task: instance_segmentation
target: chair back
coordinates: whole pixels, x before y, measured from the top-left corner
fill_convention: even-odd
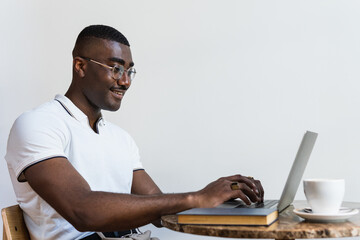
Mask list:
[[[23,216],[23,212],[19,205],[15,205],[2,209],[1,212],[3,223],[3,240],[29,240],[30,238],[29,233],[25,224]]]

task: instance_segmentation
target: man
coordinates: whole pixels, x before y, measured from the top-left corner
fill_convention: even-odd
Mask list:
[[[98,239],[94,232],[106,232],[119,231],[112,235],[124,235],[129,230],[152,222],[159,226],[158,221],[162,215],[172,214],[195,207],[214,207],[229,199],[240,198],[247,204],[262,201],[264,193],[260,182],[251,178],[238,175],[223,178],[211,183],[200,191],[180,194],[163,194],[143,168],[139,158],[137,146],[131,137],[122,129],[103,119],[101,110],[115,111],[119,109],[122,100],[136,73],[128,41],[121,33],[111,27],[100,25],[94,25],[85,28],[78,36],[73,52],[73,77],[71,85],[65,95],[57,95],[55,99],[21,115],[15,122],[9,136],[6,158],[10,174],[18,201],[24,212],[24,217],[32,239]],[[236,182],[236,188],[230,187]]]

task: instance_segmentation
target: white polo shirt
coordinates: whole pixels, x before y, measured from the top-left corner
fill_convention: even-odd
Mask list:
[[[92,233],[80,233],[39,196],[26,181],[23,172],[28,167],[41,161],[56,157],[65,157],[83,177],[94,191],[103,191],[119,193],[130,193],[133,173],[134,170],[143,168],[141,163],[137,146],[129,134],[119,127],[101,118],[97,123],[98,134],[90,127],[87,116],[63,95],[57,95],[55,99],[21,115],[15,122],[10,132],[7,148],[7,152],[5,157],[17,199],[24,212],[24,218],[32,239],[46,240],[51,239],[80,239]]]

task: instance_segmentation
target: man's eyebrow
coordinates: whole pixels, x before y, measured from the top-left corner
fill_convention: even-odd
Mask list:
[[[114,57],[109,58],[107,59],[114,62],[117,62],[122,65],[125,65],[125,61],[122,59]],[[134,66],[134,62],[132,62],[128,65],[131,67]]]

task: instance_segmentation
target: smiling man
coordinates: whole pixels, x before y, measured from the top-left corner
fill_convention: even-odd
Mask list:
[[[55,99],[21,115],[15,122],[11,130],[8,142],[6,158],[14,189],[32,239],[100,239],[99,235],[93,232],[103,232],[107,237],[122,236],[137,231],[132,229],[152,222],[158,226],[161,215],[172,214],[195,207],[214,207],[231,198],[240,198],[247,203],[262,201],[264,193],[260,181],[239,175],[220,178],[199,191],[179,194],[163,194],[142,166],[137,147],[133,139],[121,128],[105,120],[101,114],[102,110],[115,111],[119,109],[124,96],[135,76],[136,72],[130,49],[130,44],[122,34],[112,27],[100,25],[93,25],[86,28],[79,34],[73,52],[73,77],[71,85],[65,95],[57,95]],[[237,184],[236,189],[230,186]]]

